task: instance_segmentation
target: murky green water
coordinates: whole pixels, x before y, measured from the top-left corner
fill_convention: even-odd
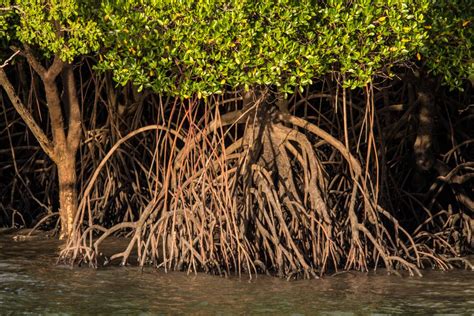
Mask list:
[[[426,272],[424,278],[387,276],[383,273],[369,275],[356,273],[349,273],[317,280],[287,281],[262,276],[251,282],[234,278],[228,279],[205,275],[189,276],[183,273],[163,273],[151,269],[141,272],[135,268],[111,268],[97,270],[54,265],[59,242],[52,240],[13,242],[10,236],[0,236],[0,314],[21,313],[124,314],[197,314],[201,315],[216,314],[349,314],[415,314],[474,314],[474,273],[470,271]]]

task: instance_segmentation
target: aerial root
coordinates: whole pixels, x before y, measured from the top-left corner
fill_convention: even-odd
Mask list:
[[[77,222],[89,221],[87,229],[78,224],[77,233],[67,249],[73,257],[81,254],[89,261],[94,261],[105,238],[122,231],[131,238],[124,251],[110,257],[126,265],[132,252],[136,252],[138,265],[152,264],[167,271],[176,270],[191,272],[203,271],[222,275],[267,273],[289,278],[319,276],[330,270],[355,269],[366,271],[371,267],[382,266],[394,273],[403,268],[411,275],[421,275],[420,270],[428,262],[442,268],[449,268],[451,262],[437,255],[427,245],[427,241],[447,248],[449,236],[428,234],[421,228],[413,233],[403,228],[396,217],[380,206],[361,154],[354,155],[352,148],[313,122],[274,108],[265,101],[265,93],[260,97],[244,99],[244,105],[228,108],[226,114],[220,115],[219,110],[209,105],[199,122],[190,121],[193,116],[191,109],[183,108],[183,115],[172,128],[164,126],[155,129],[168,146],[153,157],[156,169],[142,167],[156,178],[149,203],[137,212],[134,218],[106,228],[93,222],[96,216],[88,206],[91,202],[89,195],[100,172],[112,154],[107,154],[84,192],[85,196]],[[464,216],[452,217],[451,222],[467,221]],[[118,150],[120,143],[111,149]]]

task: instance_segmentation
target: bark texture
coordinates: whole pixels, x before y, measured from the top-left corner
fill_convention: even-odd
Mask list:
[[[6,92],[14,107],[32,132],[41,147],[56,165],[58,170],[59,197],[60,207],[59,211],[61,223],[60,239],[65,239],[72,236],[74,219],[77,212],[77,203],[76,158],[81,136],[81,116],[79,103],[76,90],[73,70],[71,65],[67,65],[56,56],[49,68],[45,68],[34,55],[29,46],[25,45],[21,53],[41,79],[44,86],[52,134],[52,141],[35,120],[28,107],[24,104],[16,93],[4,69],[0,67],[0,84]],[[63,79],[63,102],[61,102],[57,81],[59,74]]]

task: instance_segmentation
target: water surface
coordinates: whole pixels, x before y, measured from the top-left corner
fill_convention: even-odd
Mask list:
[[[287,281],[262,275],[250,282],[246,279],[216,277],[203,274],[191,275],[175,272],[167,274],[153,269],[140,270],[132,267],[113,267],[100,269],[76,268],[55,265],[59,242],[54,240],[40,240],[15,242],[7,234],[0,237],[0,314],[24,312],[28,313],[113,314],[190,314],[206,315],[211,314],[307,314],[408,314],[474,314],[474,275],[472,271],[460,270],[447,272],[433,271],[424,271],[424,278],[388,276],[383,272],[366,274],[360,273],[348,273],[316,280]]]

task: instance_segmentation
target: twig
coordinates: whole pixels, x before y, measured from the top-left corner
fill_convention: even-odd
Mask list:
[[[20,54],[20,50],[18,50],[12,54],[0,67],[1,68],[2,68],[6,67],[9,63],[16,55]]]

